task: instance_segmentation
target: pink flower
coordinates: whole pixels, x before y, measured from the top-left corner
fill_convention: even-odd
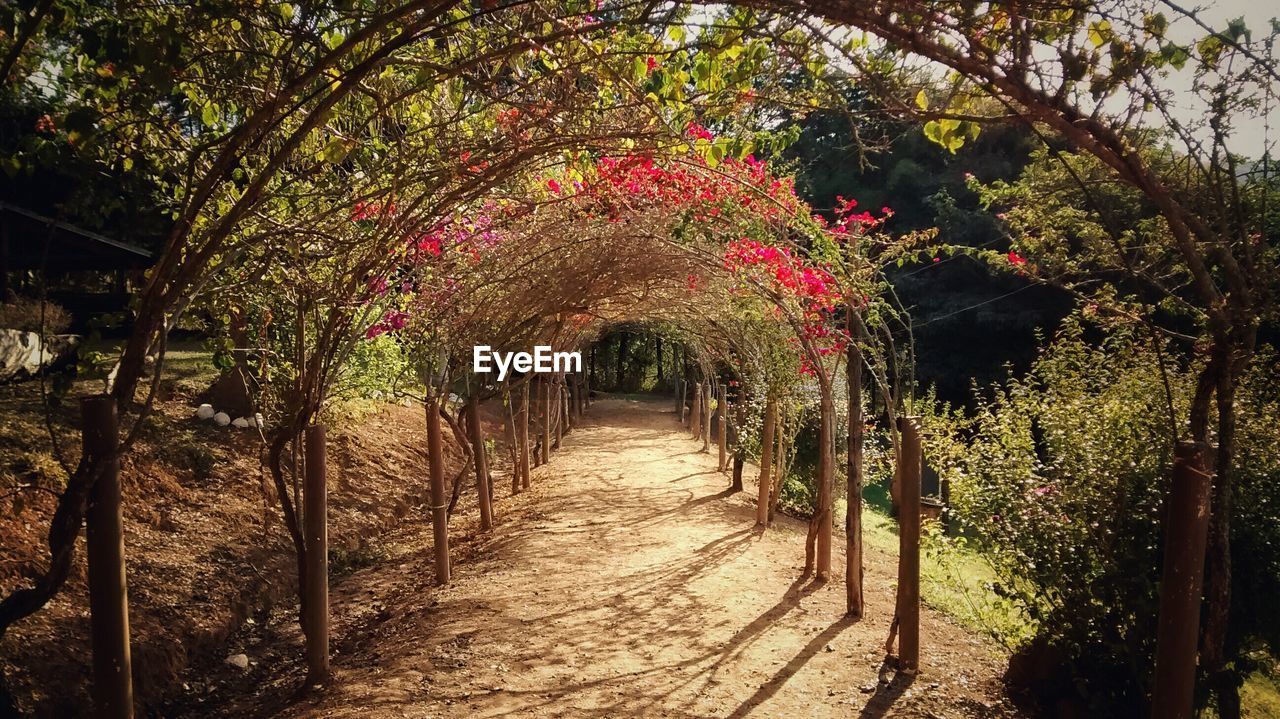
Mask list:
[[[686,135],[694,139],[704,139],[710,141],[714,139],[714,135],[705,127],[695,122],[691,121],[686,126]]]
[[[550,190],[556,194],[560,194],[562,189],[560,184],[554,179],[547,180],[547,185]]]

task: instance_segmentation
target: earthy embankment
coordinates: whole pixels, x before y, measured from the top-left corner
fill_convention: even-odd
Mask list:
[[[294,573],[291,548],[274,503],[268,506],[263,484],[268,478],[260,464],[261,440],[253,430],[217,429],[192,417],[191,398],[177,397],[161,404],[157,424],[126,459],[122,468],[135,691],[147,714],[188,698],[191,679],[220,666],[235,649],[229,641],[236,632],[274,615],[280,623],[293,625]],[[343,571],[369,560],[370,543],[411,515],[428,516],[421,506],[426,495],[425,425],[421,407],[386,406],[330,436],[330,534],[336,570]],[[76,717],[89,715],[89,628],[82,538],[72,575],[64,591],[42,611],[12,627],[0,649],[0,661],[20,710],[35,717]],[[43,539],[54,504],[49,494],[29,492],[20,507],[0,500],[0,590],[27,583],[33,571],[48,559]],[[461,452],[447,437],[451,474],[459,468]],[[67,452],[78,448],[68,426]],[[459,512],[474,513],[466,501]],[[35,432],[33,441],[48,441]],[[489,421],[491,432],[501,426]]]

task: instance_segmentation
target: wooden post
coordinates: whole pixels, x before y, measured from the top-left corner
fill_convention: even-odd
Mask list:
[[[305,431],[304,496],[305,581],[303,605],[305,612],[306,661],[308,668],[308,681],[312,683],[324,682],[329,676],[329,627],[327,505],[326,435],[323,425],[311,425]]]
[[[864,477],[864,420],[862,410],[862,352],[854,333],[853,310],[850,306],[849,330],[852,338],[847,353],[846,378],[848,390],[847,420],[848,424],[847,459],[846,564],[846,612],[849,617],[861,618],[865,610],[863,587],[862,496]]]
[[[504,438],[509,449],[512,477],[512,495],[519,494],[521,483],[521,455],[519,442],[517,436],[515,418],[515,400],[511,395],[508,387],[504,383],[503,392],[503,398]]]
[[[549,392],[548,401],[553,405],[552,412],[554,419],[554,436],[552,449],[560,449],[565,431],[566,418],[564,416],[562,396],[562,387],[559,377],[549,380]]]
[[[97,716],[106,719],[132,719],[134,714],[126,574],[118,458],[109,459],[118,449],[118,419],[115,399],[107,394],[82,398],[83,449],[90,462],[101,467],[99,476],[93,481],[86,513],[88,574],[94,697]]]
[[[468,400],[466,408],[471,442],[474,454],[474,464],[479,501],[481,520],[481,531],[487,531],[493,527],[492,506],[490,496],[488,462],[483,429],[480,422],[479,403],[479,396],[473,394]]]
[[[521,385],[519,417],[516,424],[520,456],[520,480],[522,489],[530,488],[531,462],[531,452],[529,432],[530,415],[530,390],[529,385],[531,380],[526,380]]]
[[[718,417],[718,465],[719,471],[725,471],[728,467],[727,436],[727,425],[728,409],[726,386],[722,384],[720,388],[717,413]]]
[[[921,518],[920,509],[922,464],[923,458],[919,423],[917,417],[900,417],[897,422],[900,433],[900,454],[897,467],[901,497],[899,516],[900,553],[898,571],[897,617],[898,631],[898,662],[900,670],[913,673],[919,671],[920,575],[920,540]]]
[[[677,397],[677,408],[680,422],[683,426],[686,420],[686,408],[687,380],[681,379],[679,385],[679,391]]]
[[[1204,564],[1210,515],[1212,479],[1206,444],[1181,441],[1176,448],[1165,521],[1165,544],[1160,598],[1151,717],[1158,719],[1190,719],[1193,715]]]
[[[690,429],[691,437],[696,439],[699,435],[701,422],[700,417],[702,390],[702,386],[700,382],[695,382],[690,414]]]
[[[834,465],[832,451],[834,444],[834,426],[835,422],[833,398],[828,394],[821,400],[820,409],[818,471],[818,510],[814,520],[816,524],[816,574],[819,581],[825,582],[831,578],[833,509]]]
[[[543,376],[540,380],[542,399],[542,412],[543,420],[541,428],[542,436],[542,464],[549,464],[552,436],[553,408],[551,398],[551,384],[548,378]]]
[[[777,413],[777,405],[775,399],[771,393],[767,398],[764,418],[759,480],[758,485],[758,495],[756,523],[758,527],[767,527],[769,519],[769,508],[772,491],[770,475],[773,465],[773,453],[775,440]]]
[[[443,585],[450,581],[450,561],[448,541],[448,497],[446,493],[443,448],[443,443],[441,435],[439,397],[431,396],[426,400],[431,505],[435,564],[437,583]]]
[[[703,402],[702,425],[700,431],[702,442],[701,452],[709,452],[710,446],[711,428],[712,410],[711,412],[712,386],[712,381],[707,381],[703,388]]]

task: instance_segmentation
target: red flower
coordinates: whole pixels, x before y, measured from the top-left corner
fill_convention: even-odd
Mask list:
[[[691,121],[686,124],[686,135],[694,139],[704,139],[710,141],[714,139],[714,135],[705,127],[695,122]]]
[[[1016,267],[1021,267],[1027,264],[1026,258],[1017,253],[1015,250],[1009,250],[1007,257],[1009,262]]]
[[[646,64],[647,72],[651,73],[659,67],[659,62],[651,55],[646,58]]]

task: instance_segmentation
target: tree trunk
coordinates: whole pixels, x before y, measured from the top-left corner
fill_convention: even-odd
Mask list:
[[[521,483],[521,464],[520,460],[521,454],[515,426],[515,414],[514,399],[511,395],[508,387],[504,385],[503,392],[504,438],[508,448],[511,463],[512,485],[512,495],[519,494]]]
[[[305,484],[304,495],[305,509],[303,517],[307,550],[305,584],[302,589],[307,599],[302,603],[306,610],[303,618],[308,673],[307,680],[310,684],[326,682],[329,676],[329,637],[330,627],[328,585],[327,483],[326,462],[326,442],[324,426],[318,424],[307,427],[305,437]]]
[[[897,464],[901,497],[899,517],[899,537],[900,543],[895,624],[898,628],[898,670],[915,673],[919,670],[920,578],[920,508],[922,457],[920,431],[917,418],[903,417],[898,419],[901,436],[900,454]]]
[[[1207,583],[1205,589],[1206,609],[1202,661],[1214,693],[1220,719],[1240,719],[1241,709],[1239,690],[1242,678],[1234,670],[1227,667],[1227,651],[1232,579],[1230,528],[1233,506],[1233,462],[1236,424],[1235,419],[1236,372],[1227,368],[1218,377],[1216,399],[1218,414],[1218,446],[1215,460],[1211,518],[1207,542]],[[1227,367],[1233,367],[1230,361],[1222,363]]]
[[[818,421],[818,512],[814,514],[813,521],[817,531],[818,581],[826,582],[831,576],[831,545],[832,497],[835,485],[835,463],[832,456],[832,449],[835,445],[836,423],[836,407],[831,396],[831,389],[823,388]]]
[[[554,407],[552,401],[552,385],[550,379],[544,376],[541,380],[542,406],[543,421],[542,426],[542,459],[544,464],[549,463],[552,444],[554,413]]]
[[[624,391],[625,367],[626,357],[628,352],[629,340],[629,335],[626,331],[619,334],[617,358],[616,359],[616,384],[615,391],[621,392]]]
[[[466,408],[468,429],[470,430],[470,439],[475,457],[474,463],[481,518],[481,531],[487,531],[493,527],[492,507],[490,500],[488,462],[483,429],[480,422],[479,403],[479,396],[474,394],[468,399]]]
[[[846,377],[848,390],[847,420],[848,424],[847,457],[846,568],[846,612],[849,617],[862,618],[864,611],[863,580],[862,509],[864,431],[864,421],[862,411],[862,351],[854,331],[854,323],[850,318],[849,327],[851,338],[847,353]],[[850,306],[849,313],[854,311]]]
[[[770,476],[774,461],[773,459],[777,416],[777,405],[773,396],[769,394],[766,404],[763,428],[758,495],[756,525],[762,528],[767,526],[770,518],[769,510],[772,491]]]
[[[699,436],[701,422],[700,417],[702,390],[702,386],[700,382],[694,384],[694,389],[691,408],[690,419],[690,436],[695,439]]]
[[[428,435],[428,445],[430,476],[430,487],[435,569],[438,584],[447,584],[450,579],[450,562],[448,540],[448,499],[446,495],[443,448],[443,443],[440,425],[440,412],[439,397],[428,396],[425,407]]]
[[[664,382],[663,349],[663,345],[662,338],[659,334],[656,338],[657,372],[657,383],[659,390]]]
[[[725,471],[728,467],[727,425],[728,409],[726,389],[722,383],[720,390],[717,412],[718,420],[717,431],[718,457],[718,471]]]
[[[519,417],[516,426],[517,430],[520,456],[521,489],[529,489],[531,476],[531,452],[529,431],[530,427],[530,381],[527,380],[521,384]]]
[[[710,446],[712,413],[711,408],[712,391],[713,383],[709,381],[704,385],[703,392],[703,405],[701,435],[702,443],[701,451],[705,453],[709,453]]]
[[[1160,590],[1156,652],[1152,699],[1152,718],[1157,719],[1190,719],[1194,714],[1194,700],[1205,552],[1208,531],[1212,481],[1207,462],[1208,447],[1203,444],[1182,442],[1177,445],[1171,487],[1168,494],[1163,569]]]
[[[84,398],[81,402],[84,454],[105,463],[106,470],[93,487],[86,515],[86,535],[93,678],[93,694],[98,716],[107,719],[132,719],[134,711],[124,540],[118,458],[114,457],[118,447],[118,420],[115,398],[105,395]]]
[[[562,398],[562,386],[559,378],[549,379],[548,385],[548,401],[551,405],[551,411],[554,417],[554,436],[552,449],[560,449],[565,429],[566,420],[564,410],[564,404]]]

